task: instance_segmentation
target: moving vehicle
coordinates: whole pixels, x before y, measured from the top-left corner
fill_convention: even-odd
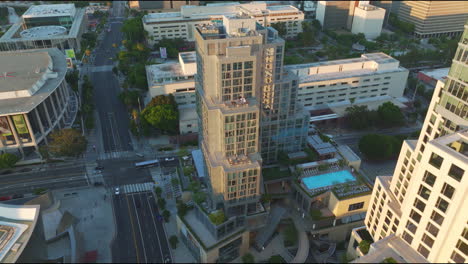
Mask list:
[[[119,187],[116,187],[115,190],[115,195],[119,195],[120,194],[120,190]]]
[[[138,168],[144,168],[156,166],[159,162],[159,160],[157,159],[153,160],[151,160],[135,163],[135,167]]]
[[[173,161],[176,159],[173,157],[169,157],[165,158],[165,161]]]

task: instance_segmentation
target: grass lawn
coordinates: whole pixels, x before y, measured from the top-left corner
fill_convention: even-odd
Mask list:
[[[282,171],[281,172],[279,167],[275,167],[277,168],[268,168],[262,169],[262,174],[264,178],[264,180],[274,180],[289,177],[291,176],[289,170]]]

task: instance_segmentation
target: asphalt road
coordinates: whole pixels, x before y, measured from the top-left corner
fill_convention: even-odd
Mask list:
[[[118,233],[112,244],[112,255],[114,263],[164,263],[164,259],[171,255],[165,232],[163,228],[163,224],[158,217],[160,214],[153,196],[150,191],[145,193],[122,194],[113,196],[114,211],[115,215]]]
[[[4,196],[5,195],[30,193],[35,189],[39,188],[54,189],[58,189],[82,186],[87,186],[87,181],[85,175],[86,168],[83,162],[78,161],[74,163],[63,164],[61,163],[51,164],[46,167],[35,166],[28,172],[23,172],[0,175],[0,195]]]
[[[113,59],[118,51],[118,47],[114,49],[113,44],[121,45],[123,37],[120,29],[122,26],[122,19],[116,18],[111,14],[121,14],[123,9],[122,2],[115,2],[108,21],[108,25],[111,29],[111,31],[104,30],[104,37],[99,46],[97,46],[94,52],[96,56],[94,62],[94,66],[110,66],[109,70],[96,72],[90,71],[89,76],[94,88],[94,101],[99,117],[99,121],[96,125],[101,127],[103,142],[105,152],[122,151],[133,150],[129,133],[129,121],[128,114],[124,105],[117,97],[120,92],[118,81],[116,77],[111,70],[114,65]]]
[[[151,182],[152,180],[151,176],[148,169],[136,169],[134,164],[143,160],[139,158],[134,159],[129,159],[107,160],[102,160],[98,162],[98,166],[103,166],[102,174],[105,182],[105,186],[111,187],[115,187],[128,184],[141,183]]]

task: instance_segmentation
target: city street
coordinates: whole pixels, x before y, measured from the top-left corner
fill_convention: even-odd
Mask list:
[[[119,186],[129,184],[150,182],[152,181],[151,176],[148,169],[136,169],[134,165],[137,162],[141,162],[142,160],[136,157],[131,159],[105,160],[99,161],[97,165],[104,167],[102,174],[104,178],[105,185],[109,187]]]
[[[46,167],[41,165],[37,165],[29,170],[31,171],[24,172],[12,173],[0,175],[0,196],[16,194],[32,193],[36,188],[45,188],[49,190],[66,188],[83,186],[87,186],[87,180],[85,174],[85,166],[83,162],[79,160],[73,163],[60,163],[50,164]]]
[[[98,112],[99,120],[97,129],[101,129],[102,132],[104,152],[112,152],[129,150],[133,150],[130,142],[128,114],[124,105],[117,97],[120,92],[118,80],[111,70],[114,65],[114,59],[119,49],[112,46],[114,43],[120,46],[123,38],[120,28],[122,27],[122,19],[115,17],[111,14],[120,15],[123,13],[124,2],[114,2],[108,22],[111,31],[107,32],[107,28],[103,30],[104,38],[93,52],[95,53],[94,68],[92,65],[89,72],[90,79],[94,87],[94,102]]]
[[[113,263],[163,263],[166,258],[170,256],[170,251],[162,221],[159,217],[160,213],[157,208],[155,200],[151,192],[145,192],[143,193],[121,194],[113,196],[114,212],[117,224],[118,233],[112,245],[113,259]]]

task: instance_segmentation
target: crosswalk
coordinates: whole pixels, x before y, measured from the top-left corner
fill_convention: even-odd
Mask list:
[[[118,152],[108,152],[99,154],[98,158],[96,159],[101,160],[117,159],[122,158],[133,157],[135,156],[135,152],[131,151],[122,151]]]
[[[148,183],[131,184],[125,185],[121,187],[121,189],[122,193],[126,193],[126,194],[143,192],[150,191],[154,188],[154,183],[150,182],[146,182]]]

